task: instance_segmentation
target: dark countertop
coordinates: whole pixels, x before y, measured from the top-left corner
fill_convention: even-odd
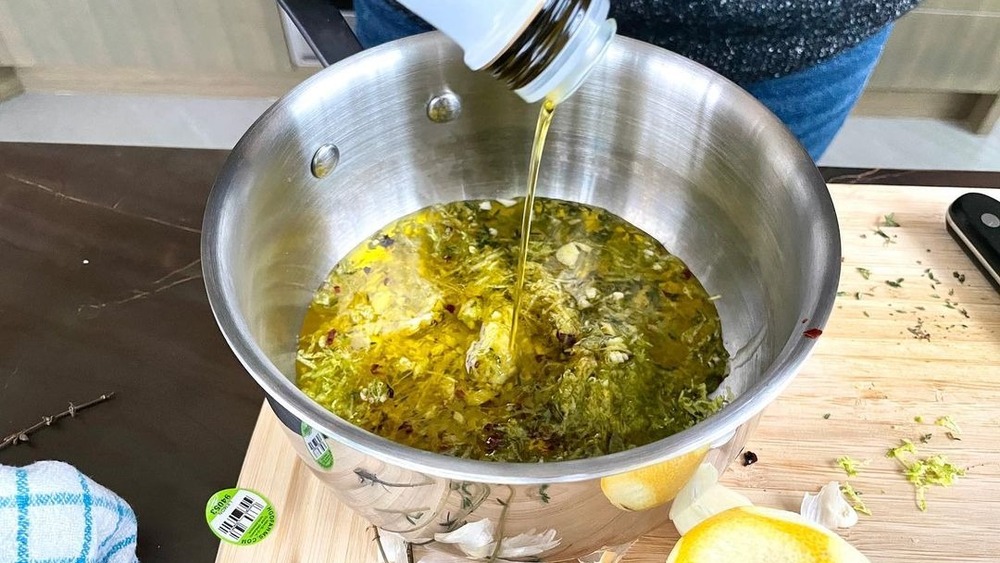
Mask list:
[[[32,435],[31,443],[0,450],[1,464],[20,465],[43,459],[58,459],[71,463],[123,497],[135,509],[139,522],[138,555],[143,562],[212,561],[219,544],[204,522],[204,504],[215,491],[235,485],[263,395],[232,354],[216,326],[205,296],[199,260],[200,227],[204,204],[216,174],[226,157],[226,151],[149,148],[0,143],[0,437],[65,409],[69,400],[79,404],[114,390],[116,398]],[[823,176],[838,182],[1000,187],[1000,173],[827,169]]]

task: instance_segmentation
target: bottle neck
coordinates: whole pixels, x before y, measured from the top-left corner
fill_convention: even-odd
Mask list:
[[[541,8],[519,37],[484,70],[516,92],[527,101],[534,102],[546,97],[557,103],[572,94],[597,62],[610,43],[615,31],[614,21],[607,19],[609,0],[545,0]]]
[[[538,77],[545,68],[549,67],[580,25],[583,17],[592,0],[546,0],[541,9],[522,34],[491,64],[485,70],[495,78],[503,82],[512,90],[517,90],[525,86]]]

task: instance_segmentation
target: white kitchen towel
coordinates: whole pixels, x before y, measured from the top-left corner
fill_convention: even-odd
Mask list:
[[[0,465],[0,562],[7,563],[94,563],[133,563],[137,561],[135,553],[137,528],[136,516],[130,506],[113,492],[98,484],[70,465],[56,461],[41,461],[22,468]]]

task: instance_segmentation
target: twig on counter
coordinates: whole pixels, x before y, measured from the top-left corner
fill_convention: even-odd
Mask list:
[[[0,444],[0,450],[10,446],[29,442],[29,436],[44,427],[49,426],[61,419],[67,417],[74,417],[80,412],[95,405],[114,398],[116,392],[109,392],[101,395],[93,400],[77,405],[71,402],[66,410],[57,414],[50,416],[43,416],[41,421],[29,427],[14,432],[4,437]]]

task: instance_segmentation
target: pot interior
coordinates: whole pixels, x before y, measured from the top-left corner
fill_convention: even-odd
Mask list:
[[[296,340],[304,313],[315,290],[338,260],[387,222],[429,205],[461,199],[521,197],[524,193],[529,151],[538,108],[526,104],[489,77],[468,71],[459,50],[438,34],[427,34],[373,49],[326,69],[283,98],[262,117],[235,149],[212,194],[205,226],[206,278],[214,309],[231,344],[267,391],[285,404],[304,399],[277,378],[294,381]],[[764,407],[787,382],[812,345],[801,337],[803,330],[826,322],[839,276],[840,248],[835,215],[826,189],[810,159],[773,115],[734,84],[678,55],[619,37],[584,86],[556,111],[541,167],[538,196],[582,202],[609,210],[654,236],[686,263],[711,294],[717,294],[726,346],[733,358],[726,386],[746,409],[733,427]],[[449,91],[461,99],[461,115],[443,124],[429,120],[426,109],[429,99]],[[340,161],[326,177],[314,177],[310,164],[315,152],[325,144],[337,145]]]

